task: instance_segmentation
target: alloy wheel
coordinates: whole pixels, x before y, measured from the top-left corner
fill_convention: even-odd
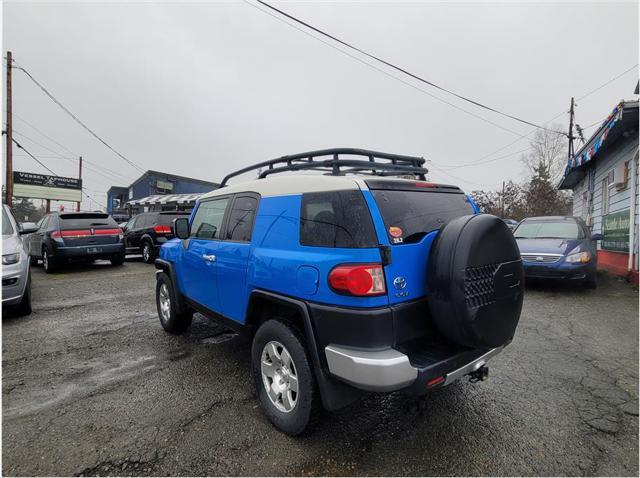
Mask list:
[[[261,356],[261,370],[263,385],[268,396],[273,405],[281,412],[288,413],[294,409],[297,403],[299,386],[297,373],[295,365],[291,356],[287,349],[280,342],[274,341],[270,341],[264,347]]]
[[[163,282],[160,286],[159,295],[159,299],[160,311],[162,318],[166,323],[170,318],[170,309],[171,305],[169,293],[167,285]]]

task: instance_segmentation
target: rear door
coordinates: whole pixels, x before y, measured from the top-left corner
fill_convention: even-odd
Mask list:
[[[38,230],[29,236],[29,242],[30,254],[39,258],[42,254],[42,243],[44,235],[47,229],[50,216],[48,215],[42,218],[38,223]]]
[[[233,201],[225,229],[223,240],[219,243],[217,253],[216,274],[218,278],[218,287],[223,315],[239,322],[244,322],[248,294],[246,285],[248,264],[251,248],[251,240],[254,221],[260,197],[256,194],[243,193],[236,195]]]
[[[406,181],[372,180],[367,181],[374,204],[380,214],[373,214],[382,219],[384,231],[381,243],[390,244],[392,261],[385,268],[385,277],[387,282],[390,303],[398,303],[421,298],[427,294],[427,268],[430,249],[439,229],[455,218],[474,213],[473,207],[462,191],[455,187],[440,186],[418,181],[414,183]]]
[[[181,289],[188,298],[211,311],[221,314],[222,310],[219,298],[219,282],[216,272],[216,260],[226,211],[230,203],[230,196],[202,201],[198,206],[191,223],[191,237],[185,242],[186,249],[177,265]]]

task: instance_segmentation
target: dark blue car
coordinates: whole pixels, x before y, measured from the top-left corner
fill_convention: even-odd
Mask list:
[[[596,268],[597,260],[596,241],[603,239],[601,234],[592,234],[582,219],[575,217],[551,216],[525,218],[513,232],[520,250],[526,278],[557,279],[573,281],[580,281],[590,288],[596,288]]]

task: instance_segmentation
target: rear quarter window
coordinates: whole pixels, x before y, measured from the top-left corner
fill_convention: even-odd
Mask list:
[[[300,244],[308,246],[346,248],[361,248],[374,247],[378,246],[372,219],[368,207],[360,190],[347,190],[343,191],[335,191],[308,193],[302,195],[300,230]]]
[[[383,190],[379,189],[371,191],[381,213],[390,242],[394,244],[414,243],[419,241],[428,233],[441,227],[456,218],[474,213],[472,205],[468,201],[464,194],[424,191]]]

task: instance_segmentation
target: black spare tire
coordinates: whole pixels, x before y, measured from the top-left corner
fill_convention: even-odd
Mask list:
[[[447,224],[439,233],[431,249],[428,270],[429,305],[434,323],[443,335],[461,345],[475,348],[500,346],[512,339],[519,320],[523,301],[524,285],[524,272],[518,247],[512,233],[502,220],[492,215],[482,214],[459,217]]]

